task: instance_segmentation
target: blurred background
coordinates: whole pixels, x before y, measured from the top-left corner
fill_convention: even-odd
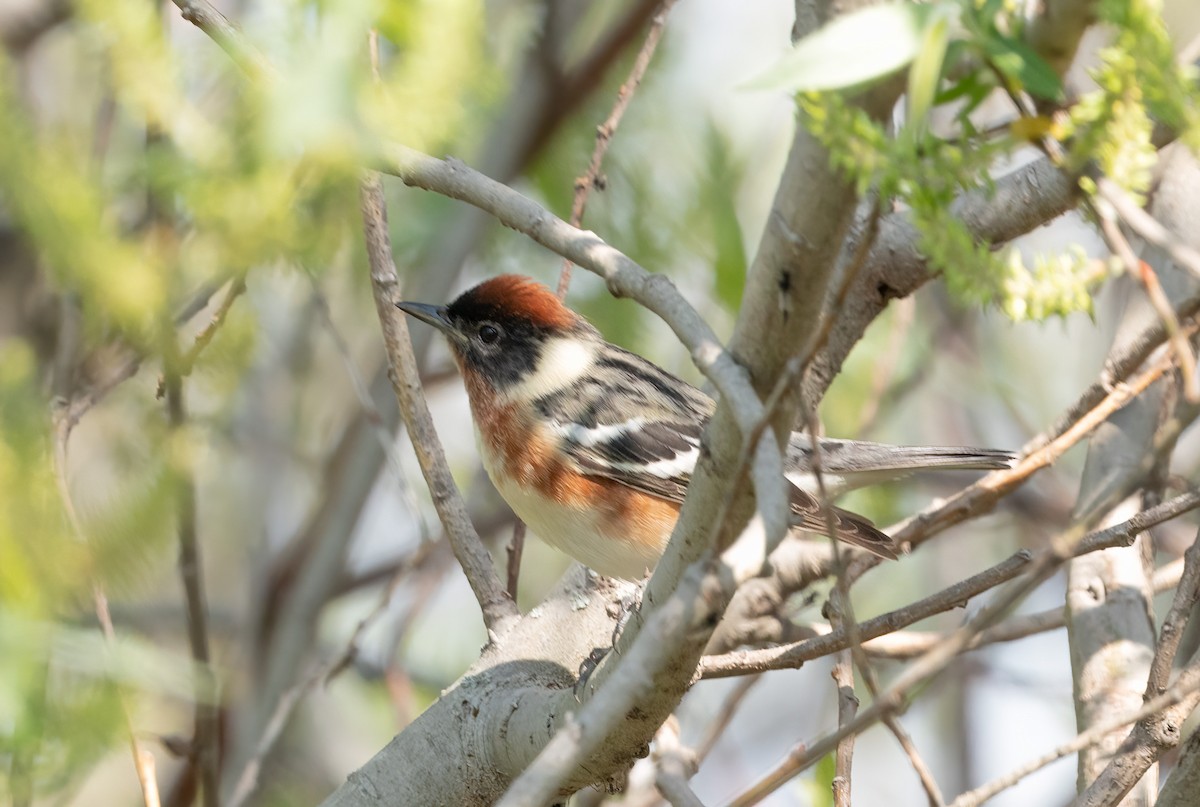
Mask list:
[[[316,804],[472,664],[486,639],[476,603],[449,551],[391,398],[363,250],[357,168],[383,138],[463,160],[568,217],[574,188],[657,4],[645,2],[227,0],[218,4],[275,67],[245,71],[173,7],[140,0],[2,0],[0,67],[0,781],[14,804],[115,805],[141,803],[127,740],[129,729],[153,757],[164,804],[191,804],[198,784],[187,758],[197,683],[216,706],[228,791],[287,698],[295,707],[265,760],[252,804]],[[669,275],[721,336],[730,334],[745,277],[793,133],[795,105],[787,95],[744,88],[788,49],[794,7],[783,0],[685,0],[671,11],[663,41],[604,162],[605,187],[592,194],[583,224],[651,270]],[[820,410],[828,435],[895,442],[1016,448],[1047,427],[1098,373],[1129,288],[1119,279],[1101,289],[1093,313],[1026,324],[952,303],[937,283],[890,307],[855,350]],[[978,785],[1075,734],[1067,644],[1061,630],[977,651],[955,666],[902,719],[947,795]],[[685,742],[698,742],[731,694],[745,699],[692,782],[706,804],[732,796],[796,744],[838,724],[828,663],[766,675],[746,691],[738,680],[698,683],[679,710]],[[554,286],[562,260],[458,203],[385,179],[395,257],[408,298],[437,303],[497,272],[522,272]],[[1048,538],[1067,523],[1083,455],[1077,449],[989,517],[951,531],[854,590],[859,619],[898,607]],[[514,524],[479,467],[463,391],[445,346],[419,325],[413,331],[431,407],[456,477],[500,567]],[[632,302],[612,299],[599,279],[576,269],[567,299],[611,339],[698,383],[686,351],[661,322]],[[922,789],[894,738],[877,727],[857,743],[856,805],[922,804]],[[180,503],[193,498],[215,681],[194,670],[179,565]],[[938,475],[860,493],[844,504],[887,526],[971,479]],[[995,800],[999,805],[1062,804],[1074,793],[1075,767],[1068,757]],[[527,544],[519,587],[522,610],[537,605],[569,561],[532,538]],[[1021,241],[1028,258],[1080,245],[1091,256],[1105,253],[1089,227],[1071,215]],[[773,795],[770,805],[825,804],[833,766],[821,766]],[[1178,0],[1165,8],[1170,31],[1181,46],[1200,30],[1195,4]],[[1023,606],[1030,612],[1062,605],[1064,581],[1054,578]],[[1187,433],[1174,472],[1194,478],[1200,445]],[[1161,528],[1160,547],[1183,547],[1195,528],[1175,522]],[[789,605],[796,622],[820,621],[820,593]],[[381,34],[380,79],[372,79],[366,30]],[[946,630],[965,619],[960,610],[915,627]],[[97,603],[107,600],[114,639],[97,630]],[[166,376],[184,376],[175,397]]]

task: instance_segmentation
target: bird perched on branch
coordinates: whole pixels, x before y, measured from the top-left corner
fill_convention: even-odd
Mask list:
[[[465,382],[485,469],[503,498],[536,535],[602,574],[636,581],[653,568],[665,550],[699,454],[701,434],[716,407],[712,397],[641,357],[605,341],[594,325],[562,304],[552,291],[528,278],[502,274],[470,289],[447,306],[400,301],[398,308],[444,332]],[[983,470],[1010,467],[1014,457],[1006,451],[944,447],[907,447],[825,438],[820,440],[822,476],[831,494],[930,468]],[[826,528],[812,471],[812,442],[808,434],[792,433],[784,459],[794,527],[824,533]],[[864,517],[833,507],[836,537],[886,558],[896,558],[895,542]]]

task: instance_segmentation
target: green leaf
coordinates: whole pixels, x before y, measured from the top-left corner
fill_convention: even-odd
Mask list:
[[[908,101],[908,125],[916,132],[923,131],[940,82],[942,70],[950,39],[950,10],[946,8],[934,14],[925,28],[921,47],[916,55],[909,72],[907,97]]]
[[[1015,81],[1033,96],[1046,100],[1059,100],[1063,94],[1061,80],[1052,68],[1034,50],[1021,40],[997,35],[984,40],[984,47],[992,63],[1009,79]]]
[[[972,71],[963,76],[958,80],[939,92],[935,98],[935,103],[939,105],[962,99],[966,99],[971,109],[977,107],[997,86],[995,77],[991,72]]]
[[[836,754],[830,753],[821,758],[815,767],[809,794],[813,807],[832,807],[833,803],[832,792],[832,784],[836,774]]]
[[[715,288],[719,300],[729,311],[737,311],[746,281],[747,253],[740,222],[737,216],[736,192],[744,170],[719,130],[710,123],[706,135],[706,172],[698,194],[698,202],[702,205],[694,220],[705,221],[708,225],[702,228],[711,239],[714,255],[713,263]]]
[[[895,72],[910,63],[923,45],[926,22],[938,6],[892,3],[869,7],[838,18],[796,43],[792,51],[766,72],[744,85],[748,89],[782,90],[792,92],[840,89],[862,84]]]

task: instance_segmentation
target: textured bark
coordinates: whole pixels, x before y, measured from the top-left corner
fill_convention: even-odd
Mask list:
[[[1078,729],[1082,731],[1106,717],[1137,708],[1142,701],[1155,641],[1151,604],[1149,536],[1143,535],[1133,547],[1106,550],[1072,561],[1069,572],[1067,610]],[[1106,510],[1133,485],[1144,485],[1156,433],[1170,403],[1166,380],[1149,389],[1097,431],[1092,440],[1076,509],[1077,519]],[[1164,158],[1163,181],[1154,194],[1153,211],[1166,226],[1181,235],[1195,232],[1186,224],[1200,173],[1184,149],[1172,148]],[[1143,257],[1155,270],[1174,305],[1197,294],[1197,280],[1172,264],[1160,249],[1147,249]],[[1105,770],[1127,735],[1123,728],[1078,755],[1078,787],[1082,792]],[[1142,765],[1124,766],[1134,778],[1122,805],[1153,805],[1157,789],[1157,773],[1151,758]],[[1133,292],[1114,342],[1120,344],[1159,316],[1139,290]]]
[[[1159,794],[1157,807],[1192,807],[1196,804],[1197,796],[1200,792],[1200,731],[1194,731],[1184,745],[1175,768],[1165,782]]]
[[[1068,574],[1067,610],[1078,730],[1082,731],[1112,715],[1136,710],[1140,705],[1153,652],[1154,636],[1145,562],[1148,536],[1143,535],[1130,547],[1105,550],[1071,561]],[[1110,733],[1103,742],[1080,751],[1078,767],[1078,786],[1081,791],[1103,770],[1126,736],[1125,728]],[[1123,803],[1130,805],[1153,804],[1154,782],[1148,776],[1141,787]]]

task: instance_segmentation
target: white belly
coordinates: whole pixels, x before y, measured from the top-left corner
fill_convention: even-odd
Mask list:
[[[628,536],[615,535],[605,530],[593,509],[560,505],[549,498],[511,483],[507,483],[494,472],[497,462],[483,442],[479,441],[484,467],[500,494],[531,531],[549,545],[562,551],[602,575],[635,581],[642,579],[646,572],[653,569],[665,548],[666,535],[661,546],[654,547],[630,540]]]

